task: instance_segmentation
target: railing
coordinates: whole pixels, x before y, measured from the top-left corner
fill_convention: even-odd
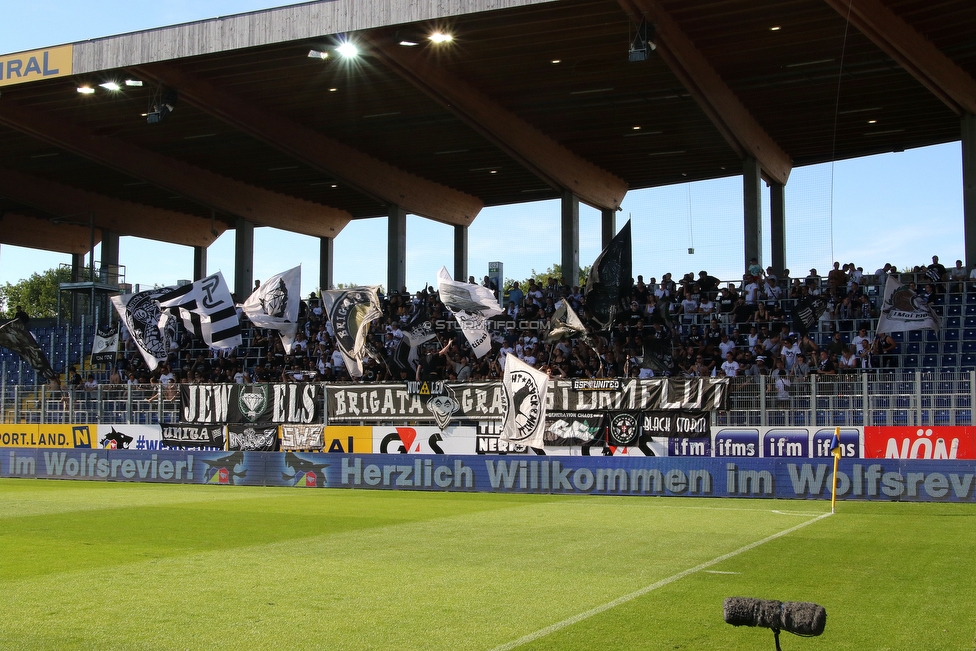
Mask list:
[[[777,386],[776,379],[768,377],[739,377],[730,380],[727,410],[712,413],[712,426],[896,426],[973,425],[973,407],[976,403],[976,371],[940,372],[896,370],[897,371],[830,376],[813,376]],[[92,391],[76,388],[52,389],[46,386],[3,385],[0,389],[0,421],[7,423],[58,424],[81,423],[104,424],[143,424],[174,423],[180,420],[178,385],[164,385],[160,397],[160,384],[143,385],[100,385]]]

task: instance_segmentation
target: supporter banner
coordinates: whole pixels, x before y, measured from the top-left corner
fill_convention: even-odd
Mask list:
[[[531,449],[525,445],[509,442],[501,439],[502,423],[498,421],[482,421],[477,424],[477,430],[474,448],[475,453],[481,455],[487,454],[498,455],[516,455],[539,454],[543,453]],[[558,453],[562,450],[571,450],[575,448],[552,448],[544,454]]]
[[[514,493],[692,496],[801,499],[829,501],[833,481],[832,460],[665,458],[626,456],[585,457],[413,455],[349,455],[287,452],[283,453],[46,449],[0,448],[0,477],[76,479],[236,485],[467,491]],[[838,511],[845,509],[843,500],[976,502],[976,472],[971,461],[893,459],[867,460],[842,458],[837,477]]]
[[[501,383],[495,382],[448,384],[450,396],[438,396],[428,399],[423,396],[411,395],[403,384],[326,385],[328,422],[393,422],[414,421],[441,422],[465,420],[491,420],[503,418],[504,400]],[[646,380],[632,379],[620,380],[619,388],[607,390],[574,390],[572,380],[550,380],[546,398],[547,412],[637,411],[678,409],[691,411],[715,410],[724,408],[728,383],[726,379],[698,378],[655,378]]]
[[[119,339],[119,324],[116,323],[104,326],[99,326],[96,330],[93,341],[91,359],[91,364],[114,364],[117,355]]]
[[[47,425],[0,423],[0,446],[9,447],[38,448],[93,448],[98,447],[97,426],[84,424],[78,425]]]
[[[156,298],[160,307],[178,313],[186,329],[209,347],[219,349],[232,349],[242,345],[242,339],[240,321],[233,298],[221,272],[217,273],[175,289]]]
[[[14,319],[0,326],[0,345],[16,353],[47,381],[58,379],[58,374],[52,369],[46,356],[26,326],[21,321]]]
[[[281,450],[306,450],[311,449],[322,450],[324,446],[323,425],[299,425],[287,424],[281,426]]]
[[[232,423],[227,426],[228,449],[234,451],[274,451],[278,449],[278,426],[274,424],[252,424]]]
[[[488,288],[459,281],[453,281],[445,266],[438,273],[438,287],[440,299],[448,310],[452,312],[456,320],[476,357],[481,358],[491,350],[491,342],[487,328],[486,320],[503,312],[493,292]]]
[[[886,280],[880,315],[878,320],[877,333],[887,333],[924,329],[941,330],[941,319],[932,306],[917,296],[915,290],[909,286],[901,284],[893,275],[889,275]]]
[[[170,287],[163,287],[131,294],[124,294],[111,297],[112,303],[150,370],[154,370],[161,362],[166,360],[169,352],[170,344],[176,333],[176,322],[162,311],[157,299],[176,288]]]
[[[273,329],[278,331],[285,353],[290,354],[297,331],[301,291],[300,287],[301,275],[301,265],[270,277],[251,294],[241,307],[243,312],[252,323],[259,327]]]
[[[564,412],[547,412],[546,427],[544,442],[546,446],[558,446],[581,445],[603,438],[604,412]]]
[[[206,447],[224,449],[224,425],[203,425],[184,423],[170,425],[164,425],[161,429],[161,437],[164,444],[169,447],[183,447],[187,448]]]
[[[959,426],[936,426],[922,427],[913,426],[909,427],[864,427],[865,458],[906,459],[976,459],[976,428]]]
[[[255,423],[259,422],[309,424],[320,422],[318,407],[321,394],[321,385],[311,383],[241,384],[180,384],[180,390],[182,421],[190,423]]]
[[[610,414],[609,413],[607,431],[607,444],[612,447],[626,447],[635,446],[639,441],[641,416],[639,412],[615,412]]]
[[[504,400],[501,382],[480,382],[449,385],[455,396],[449,403],[445,400],[448,396],[430,396],[411,395],[405,384],[341,385],[325,385],[328,422],[402,422],[407,421],[436,422],[435,409],[455,420],[502,419]]]
[[[352,426],[330,425],[324,428],[324,451],[331,453],[355,453],[364,454],[373,452],[373,428],[369,426]]]
[[[708,437],[710,433],[710,414],[706,412],[698,412],[674,410],[665,411],[660,410],[640,413],[640,421],[641,435],[648,437]]]

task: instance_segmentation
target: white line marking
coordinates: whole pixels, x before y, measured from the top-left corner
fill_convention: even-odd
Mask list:
[[[705,569],[705,573],[708,573],[722,575],[736,575],[741,574],[740,572],[728,571],[706,570]]]
[[[784,530],[725,554],[673,575],[628,594],[596,607],[541,629],[510,642],[496,647],[490,651],[508,651],[524,645],[555,632],[635,599],[659,588],[664,587],[676,581],[710,567],[779,538],[787,535],[830,516],[829,511],[807,521]]]

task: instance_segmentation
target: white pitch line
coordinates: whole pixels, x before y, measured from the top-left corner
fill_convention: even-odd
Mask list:
[[[725,554],[673,575],[606,603],[541,629],[510,642],[495,647],[490,651],[509,651],[611,609],[693,574],[796,531],[832,515],[827,512],[807,521],[784,530]]]

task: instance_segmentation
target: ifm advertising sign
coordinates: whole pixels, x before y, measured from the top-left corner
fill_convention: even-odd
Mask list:
[[[4,86],[35,81],[42,79],[72,75],[72,59],[73,45],[61,46],[0,56],[0,86]]]

